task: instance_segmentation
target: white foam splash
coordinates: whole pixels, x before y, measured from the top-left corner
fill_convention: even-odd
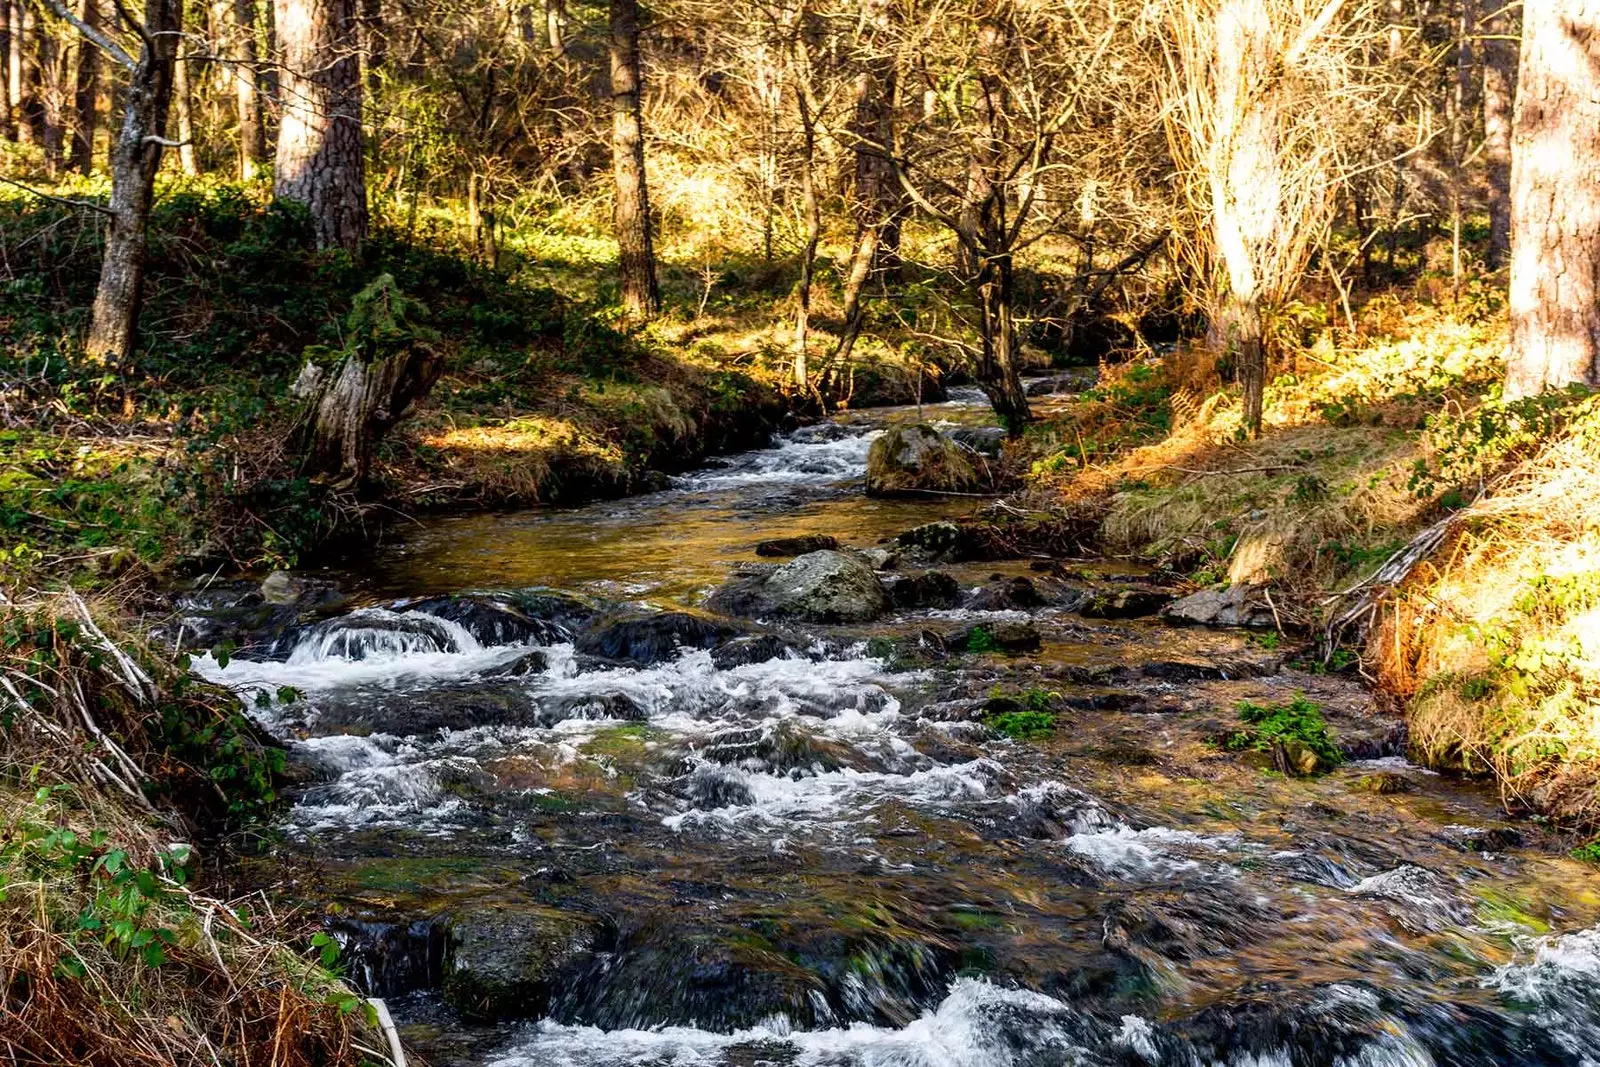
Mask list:
[[[784,439],[775,447],[741,454],[730,458],[723,466],[682,476],[674,480],[675,487],[690,490],[707,491],[757,485],[835,485],[864,476],[868,451],[881,430],[853,433],[831,429],[829,438],[802,430]]]
[[[1204,837],[1189,831],[1158,827],[1136,830],[1123,823],[1112,827],[1081,830],[1065,838],[1062,843],[1071,851],[1087,858],[1107,874],[1135,880],[1167,878],[1200,868],[1199,862],[1172,851],[1176,849],[1197,849],[1216,850],[1225,839]]]
[[[643,1063],[657,1067],[706,1067],[736,1063],[782,1063],[798,1067],[1007,1067],[1020,1062],[1073,1062],[1085,1051],[1071,1043],[1064,1024],[1073,1012],[1068,1005],[1043,994],[999,987],[976,979],[958,979],[938,1008],[898,1030],[861,1024],[815,1031],[795,1031],[779,1018],[752,1029],[723,1034],[683,1026],[611,1031],[541,1021],[488,1063],[488,1067],[629,1067]]]

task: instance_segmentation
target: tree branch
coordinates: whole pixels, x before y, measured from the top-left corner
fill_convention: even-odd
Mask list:
[[[53,11],[76,28],[81,35],[104,51],[116,62],[131,71],[137,66],[136,61],[118,44],[98,29],[89,25],[70,11],[61,0],[48,0]]]
[[[109,217],[114,217],[114,213],[108,207],[88,201],[65,198],[52,195],[4,176],[0,176],[0,182],[13,186],[41,199],[67,206],[87,209]]]

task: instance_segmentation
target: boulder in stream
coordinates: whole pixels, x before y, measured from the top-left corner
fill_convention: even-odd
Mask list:
[[[983,481],[972,461],[972,453],[928,424],[918,423],[907,426],[892,426],[873,442],[867,458],[866,490],[869,495],[880,496],[931,493],[969,493],[981,490]]]
[[[1182,625],[1198,625],[1218,627],[1274,628],[1274,614],[1257,586],[1235,585],[1227,588],[1206,589],[1173,602],[1164,609],[1163,615],[1170,622]]]
[[[929,571],[918,574],[894,578],[887,587],[895,607],[902,609],[945,608],[954,607],[960,601],[961,589],[955,578],[941,571]]]
[[[445,917],[448,938],[442,994],[448,1004],[467,1018],[478,1020],[533,1017],[542,1014],[562,979],[571,976],[605,946],[608,939],[604,923],[591,916],[530,904],[511,906],[467,907]]]
[[[1084,617],[1114,620],[1140,618],[1156,614],[1173,600],[1172,595],[1158,590],[1133,588],[1124,588],[1104,591],[1094,594],[1078,608],[1078,613]]]
[[[713,610],[746,617],[800,620],[819,623],[857,623],[875,620],[889,608],[890,595],[870,565],[853,555],[827,550],[805,554],[774,570],[738,575],[714,592],[706,605]]]
[[[1041,637],[1037,628],[1030,622],[991,621],[954,632],[945,638],[946,647],[954,652],[970,652],[974,653],[993,652],[1015,653],[1039,650],[1041,646]]]
[[[571,635],[567,628],[559,623],[530,615],[522,610],[512,597],[489,594],[463,594],[407,602],[399,606],[402,610],[422,613],[454,623],[462,627],[484,646],[524,643],[550,644],[570,640]]]
[[[663,612],[603,620],[579,635],[574,644],[578,653],[648,665],[671,659],[684,649],[711,649],[737,634],[738,630],[726,623],[686,612]]]

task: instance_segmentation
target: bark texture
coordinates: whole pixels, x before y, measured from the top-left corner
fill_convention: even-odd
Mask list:
[[[135,346],[146,259],[146,236],[155,174],[159,168],[162,150],[160,138],[166,122],[182,13],[182,0],[146,0],[143,45],[127,82],[122,124],[113,144],[110,219],[102,266],[85,347],[89,358],[108,363],[127,363]]]
[[[1512,255],[1510,273],[1511,352],[1506,387],[1508,397],[1524,396],[1574,383],[1600,384],[1600,181],[1595,180],[1600,171],[1600,0],[1542,0],[1524,5],[1522,43],[1514,122],[1511,188]]]
[[[282,111],[276,151],[274,195],[280,200],[302,203],[309,208],[319,247],[355,250],[366,235],[368,219],[365,191],[361,77],[355,0],[275,0],[275,25],[282,57],[280,88]]]
[[[1502,6],[1486,19],[1482,90],[1484,133],[1484,157],[1487,183],[1490,232],[1485,265],[1495,271],[1507,262],[1510,254],[1511,204],[1510,199],[1512,120],[1516,86],[1517,44],[1511,38],[1515,30],[1514,16]],[[1504,0],[1489,0],[1491,4]]]
[[[313,420],[307,460],[308,469],[331,477],[339,484],[353,484],[367,477],[377,442],[431,389],[443,365],[431,352],[409,350],[371,361],[349,355],[336,365],[325,383],[310,379],[316,395],[312,405]]]
[[[91,175],[93,167],[93,148],[97,119],[97,106],[99,63],[99,48],[89,41],[80,38],[77,45],[74,103],[75,121],[71,160],[71,166],[85,176]],[[78,14],[87,26],[96,29],[99,25],[99,9],[95,0],[82,0]]]
[[[37,102],[35,94],[37,71],[32,59],[35,18],[24,0],[10,0],[11,50],[7,72],[10,84],[10,98],[18,141],[27,145],[37,141]]]
[[[223,22],[224,52],[232,85],[238,130],[238,172],[241,180],[252,180],[259,174],[266,153],[265,130],[263,121],[256,38],[256,0],[224,0]]]
[[[1262,424],[1265,365],[1261,310],[1265,282],[1264,265],[1270,258],[1279,221],[1281,180],[1276,152],[1277,117],[1272,94],[1261,88],[1271,84],[1278,58],[1269,16],[1260,0],[1224,0],[1217,14],[1214,156],[1209,162],[1214,238],[1227,281],[1216,325],[1217,340],[1234,358],[1243,392],[1245,428],[1254,437]]]
[[[652,228],[646,179],[641,109],[641,71],[638,38],[639,10],[637,0],[610,0],[610,83],[613,105],[612,155],[615,185],[614,228],[618,243],[622,301],[626,310],[636,317],[651,318],[660,312],[660,299],[653,248]]]
[[[12,107],[12,81],[11,72],[12,54],[11,5],[4,0],[0,0],[0,136],[7,140],[16,140],[16,128]]]
[[[193,177],[201,174],[195,142],[195,128],[193,118],[193,95],[191,90],[190,61],[181,53],[174,63],[173,86],[174,138],[178,143],[177,149],[181,170],[185,175]]]

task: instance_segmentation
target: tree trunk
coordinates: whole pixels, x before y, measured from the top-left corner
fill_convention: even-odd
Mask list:
[[[1217,17],[1215,92],[1215,154],[1210,175],[1213,234],[1218,255],[1226,273],[1226,291],[1221,295],[1219,341],[1235,356],[1243,392],[1244,426],[1252,437],[1261,432],[1265,350],[1262,340],[1263,260],[1267,259],[1280,212],[1275,133],[1278,124],[1271,93],[1262,89],[1271,83],[1278,61],[1268,14],[1259,0],[1225,0]]]
[[[159,138],[165,126],[171,94],[174,63],[182,19],[182,0],[145,0],[143,43],[125,90],[126,101],[121,128],[113,145],[112,166],[111,216],[89,332],[85,344],[86,354],[98,362],[128,364],[135,344],[145,265],[147,227],[155,177],[163,150]]]
[[[362,62],[362,75],[365,92],[365,107],[372,111],[374,121],[366,125],[374,131],[367,139],[367,173],[375,175],[382,175],[380,152],[382,139],[377,133],[381,128],[381,116],[377,110],[382,80],[382,71],[387,61],[388,32],[383,20],[381,0],[361,0]]]
[[[1010,436],[1020,436],[1031,417],[1017,362],[1018,343],[1015,330],[1012,258],[1007,253],[987,257],[979,286],[983,317],[982,339],[983,365],[980,383],[998,417]]]
[[[376,447],[389,428],[402,419],[416,402],[427,395],[442,369],[442,361],[431,351],[413,347],[370,362],[348,354],[327,373],[326,380],[308,364],[295,388],[298,395],[309,397],[313,418],[306,462],[309,470],[332,477],[337,485],[355,485],[367,476]]]
[[[563,24],[565,13],[563,0],[544,0],[543,9],[548,48],[551,54],[558,58],[564,57],[566,53]]]
[[[1513,131],[1511,191],[1512,250],[1510,273],[1511,352],[1505,393],[1515,398],[1574,383],[1600,384],[1600,183],[1594,179],[1600,172],[1600,0],[1543,0],[1524,5],[1521,53]]]
[[[807,361],[808,326],[814,270],[821,233],[821,210],[815,187],[815,121],[803,92],[797,94],[802,127],[802,201],[806,227],[806,242],[802,251],[797,303],[795,351],[793,373],[796,386],[805,390],[809,384]]]
[[[53,177],[57,174],[63,155],[66,82],[61,44],[38,10],[29,12],[35,26],[34,37],[36,49],[34,99],[37,112],[37,131],[42,147],[47,174]]]
[[[661,306],[652,241],[652,229],[646,180],[641,110],[641,72],[638,37],[638,0],[610,0],[610,81],[613,104],[613,166],[615,182],[614,228],[618,244],[622,303],[629,315],[649,319],[658,314]]]
[[[35,144],[38,139],[38,115],[35,88],[37,71],[34,61],[34,38],[36,31],[36,18],[24,0],[11,0],[12,45],[9,70],[10,93],[18,141],[24,144]]]
[[[190,81],[190,61],[181,53],[175,61],[173,79],[173,126],[181,170],[186,176],[197,177],[201,173],[196,149],[193,116],[193,104]],[[187,51],[186,46],[180,45],[180,51]]]
[[[862,329],[864,314],[860,299],[874,263],[880,229],[877,224],[865,224],[860,228],[852,257],[844,291],[844,326],[837,346],[826,362],[830,366],[847,361]]]
[[[1497,270],[1508,261],[1511,244],[1511,206],[1510,197],[1512,114],[1515,95],[1517,56],[1516,41],[1509,39],[1514,29],[1512,17],[1503,5],[1487,20],[1484,48],[1482,95],[1483,99],[1484,149],[1490,228],[1486,264],[1490,270]],[[1510,0],[1489,0],[1489,2],[1506,4]]]
[[[99,47],[80,37],[77,47],[74,102],[75,126],[71,165],[86,177],[93,171],[93,149],[96,129],[99,61]],[[95,0],[81,0],[78,16],[91,28],[98,28],[100,20],[98,6]]]
[[[275,198],[308,206],[319,247],[357,250],[366,233],[368,221],[365,186],[362,90],[354,0],[275,0],[275,20],[282,60],[280,77],[281,115],[274,175]]]
[[[1462,242],[1464,203],[1467,192],[1466,160],[1468,135],[1466,125],[1471,103],[1472,69],[1474,60],[1473,37],[1476,21],[1476,5],[1473,0],[1459,0],[1456,34],[1455,79],[1447,104],[1449,112],[1451,165],[1450,216],[1452,247],[1452,300],[1459,300],[1464,270]]]
[[[11,67],[13,59],[12,6],[5,0],[0,0],[0,136],[9,141],[15,141],[17,134],[15,119],[12,108],[12,86]]]
[[[225,57],[233,91],[238,128],[238,173],[241,180],[250,181],[259,175],[266,152],[265,136],[259,80],[256,32],[256,0],[222,0],[229,10],[223,12],[225,32]]]

